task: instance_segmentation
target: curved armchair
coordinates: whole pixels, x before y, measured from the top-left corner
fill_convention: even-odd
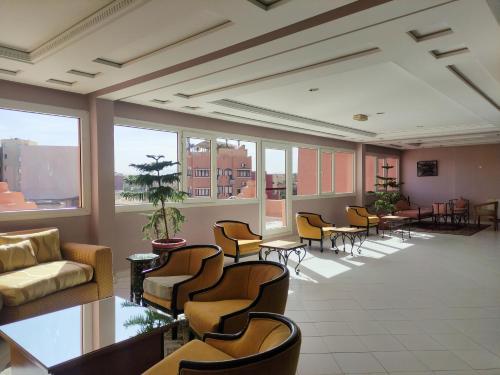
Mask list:
[[[334,224],[326,222],[321,215],[313,213],[305,212],[298,212],[296,215],[296,219],[297,229],[301,242],[306,238],[309,242],[309,246],[311,246],[311,241],[320,241],[321,252],[323,252],[323,240],[326,238],[330,238],[332,233],[331,228],[334,227]],[[332,248],[333,246],[333,240],[332,242]]]
[[[213,285],[219,280],[222,274],[223,266],[223,253],[219,246],[211,245],[191,245],[172,250],[168,252],[166,262],[158,267],[143,272],[144,279],[143,284],[144,293],[142,298],[146,303],[167,311],[172,314],[175,318],[178,314],[183,312],[185,302],[189,301],[189,294],[195,291],[203,289]]]
[[[269,313],[250,313],[248,323],[242,331],[236,334],[206,334],[202,340],[192,340],[145,372],[144,375],[175,375],[179,374],[188,375],[202,374],[223,375],[252,375],[256,374],[295,375],[299,356],[301,341],[301,333],[299,327],[291,320],[281,315]]]
[[[220,221],[217,221],[213,228],[215,240],[216,244],[222,248],[225,256],[233,258],[235,263],[237,263],[241,257],[249,256],[259,254],[260,250],[259,246],[262,242],[262,236],[259,235],[252,232],[248,224],[240,221],[228,220],[224,220]]]
[[[346,214],[348,222],[351,227],[362,228],[366,228],[367,234],[368,236],[370,227],[375,227],[378,235],[379,229],[378,227],[380,220],[378,216],[370,214],[365,207],[357,206],[346,206]]]
[[[246,323],[250,311],[282,313],[284,312],[288,295],[289,275],[288,269],[283,265],[275,262],[265,261],[249,261],[235,264],[224,267],[222,276],[216,285],[190,294],[190,301],[185,304],[184,312],[189,322],[191,330],[199,337],[208,332],[233,333],[240,331]]]

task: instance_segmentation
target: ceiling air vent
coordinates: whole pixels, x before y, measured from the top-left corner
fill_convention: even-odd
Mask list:
[[[191,110],[197,110],[201,108],[202,107],[196,106],[183,106],[183,108]]]
[[[393,144],[389,144],[389,146],[396,148],[402,148],[402,146],[401,145]]]
[[[287,0],[248,0],[248,1],[257,6],[267,11],[268,10],[272,9],[274,7],[279,3],[282,3],[286,1]]]
[[[164,100],[156,99],[152,99],[151,101],[152,103],[161,104],[163,105],[168,103],[171,101],[169,100]]]
[[[0,67],[0,74],[4,74],[13,76],[17,75],[20,71],[21,70],[13,71],[15,70],[1,69]]]
[[[99,73],[90,73],[73,69],[67,71],[67,73],[84,77],[89,78],[94,78],[99,74],[101,73],[97,72]]]
[[[56,79],[51,79],[53,78],[49,79],[45,82],[57,84],[59,85],[70,86],[75,85],[76,81],[72,82]]]
[[[102,58],[98,58],[93,60],[94,62],[109,66],[116,68],[122,68],[123,64],[119,63],[109,60]]]
[[[416,142],[412,143],[406,143],[410,146],[419,147],[423,144],[420,142]]]

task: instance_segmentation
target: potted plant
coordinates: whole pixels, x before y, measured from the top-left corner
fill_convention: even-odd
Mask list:
[[[153,204],[155,211],[147,215],[148,221],[142,228],[145,238],[152,240],[153,253],[154,252],[160,255],[169,250],[186,245],[186,239],[173,237],[179,232],[182,225],[185,221],[185,217],[177,207],[167,206],[167,202],[174,202],[178,203],[184,201],[188,194],[176,188],[180,181],[180,172],[169,173],[163,170],[179,165],[179,162],[165,161],[163,155],[145,155],[153,161],[148,163],[138,164],[131,164],[129,165],[137,170],[140,174],[128,176],[125,180],[130,186],[138,189],[121,193],[122,197],[128,200],[132,200],[147,201]]]
[[[383,189],[375,192],[374,193],[377,198],[373,204],[375,210],[379,216],[389,214],[395,212],[395,205],[401,198],[400,188],[403,183],[402,182],[398,182],[396,178],[392,177],[379,176],[377,175],[376,177],[379,182],[374,185]],[[387,171],[395,167],[386,164],[381,167]],[[389,190],[390,187],[396,190]]]

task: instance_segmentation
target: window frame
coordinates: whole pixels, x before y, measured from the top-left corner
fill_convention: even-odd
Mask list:
[[[386,154],[366,153],[364,162],[366,162],[366,156],[370,156],[375,157],[374,179],[375,183],[378,183],[377,175],[378,173],[378,168],[379,160],[384,160],[384,164],[386,163],[386,159],[392,158],[397,160],[397,182],[401,181],[400,180],[400,172],[401,156],[392,154]],[[363,186],[364,195],[365,194],[371,195],[377,192],[383,191],[383,189],[377,186],[375,188],[372,192],[367,191],[365,186]],[[384,176],[387,176],[387,171],[384,170]],[[366,176],[364,176],[364,177],[366,181]]]
[[[10,110],[43,114],[48,115],[71,117],[79,119],[80,170],[80,193],[81,207],[75,208],[44,209],[17,211],[0,212],[0,221],[23,220],[80,216],[91,215],[91,171],[90,132],[89,115],[88,111],[70,108],[6,99],[0,98],[0,108]]]

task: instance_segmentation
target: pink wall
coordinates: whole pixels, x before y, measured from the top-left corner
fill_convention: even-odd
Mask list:
[[[483,202],[490,197],[500,199],[500,144],[485,145],[412,150],[403,151],[402,159],[401,178],[404,183],[403,193],[410,196],[411,201],[423,205],[429,205],[435,202],[442,202],[462,196],[470,200],[471,204]],[[438,176],[430,177],[417,177],[417,161],[424,160],[438,160]]]

